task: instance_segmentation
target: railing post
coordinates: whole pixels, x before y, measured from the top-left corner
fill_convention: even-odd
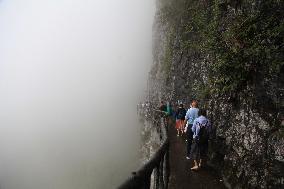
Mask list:
[[[151,173],[150,176],[146,176],[145,181],[144,187],[142,188],[146,189],[150,189],[151,183]]]
[[[160,188],[163,189],[164,189],[164,157],[166,156],[162,156],[160,163],[160,177],[159,181],[160,183]]]
[[[155,185],[154,183],[155,187],[153,188],[158,189],[159,189],[159,186],[160,182],[159,184],[160,176],[160,166],[159,165],[155,168],[154,177]]]
[[[169,149],[168,149],[165,155],[165,189],[168,189],[169,180],[170,174],[169,158]]]

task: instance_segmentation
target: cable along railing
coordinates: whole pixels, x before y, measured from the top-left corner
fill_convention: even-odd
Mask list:
[[[168,187],[170,173],[169,160],[169,144],[168,133],[167,129],[168,125],[166,119],[156,113],[162,114],[157,110],[153,110],[153,116],[152,121],[160,135],[161,141],[161,145],[158,149],[148,161],[137,171],[132,173],[132,174],[123,184],[118,187],[118,189],[167,189]]]

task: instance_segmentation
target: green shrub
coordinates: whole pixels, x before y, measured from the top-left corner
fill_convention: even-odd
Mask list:
[[[260,77],[271,77],[276,74],[279,74],[281,68],[284,64],[284,1],[278,0],[265,0],[259,1],[253,0],[240,2],[231,0],[186,0],[183,7],[177,6],[175,8],[165,6],[163,10],[167,10],[167,14],[164,18],[170,22],[168,23],[179,22],[172,27],[181,28],[181,47],[183,51],[198,54],[205,57],[209,54],[211,58],[211,63],[208,68],[210,73],[208,86],[214,86],[214,88],[206,89],[206,87],[202,87],[205,94],[210,93],[230,93],[241,92],[250,83],[257,82]],[[172,59],[173,49],[168,46],[165,53],[164,66],[167,74],[170,69]],[[173,16],[178,12],[179,16]],[[175,20],[180,17],[179,21]]]

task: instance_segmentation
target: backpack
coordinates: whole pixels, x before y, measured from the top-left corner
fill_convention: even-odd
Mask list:
[[[209,133],[207,127],[208,121],[207,119],[206,123],[203,124],[199,123],[198,124],[200,128],[199,135],[198,133],[198,138],[199,142],[202,142],[200,143],[208,141],[209,137]]]
[[[177,119],[184,119],[186,114],[186,110],[183,108],[179,108],[178,110]]]

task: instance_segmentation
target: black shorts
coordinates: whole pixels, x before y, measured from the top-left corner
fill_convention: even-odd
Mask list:
[[[191,151],[190,154],[192,159],[195,160],[199,160],[200,158],[200,145],[198,141],[199,140],[193,139],[191,147]]]
[[[199,140],[195,139],[193,139],[191,147],[191,158],[194,160],[205,159],[207,158],[208,148],[208,141],[206,141],[200,142]]]
[[[200,142],[199,146],[200,150],[200,158],[202,159],[206,159],[207,158],[208,150],[208,141],[204,141],[206,142]]]

